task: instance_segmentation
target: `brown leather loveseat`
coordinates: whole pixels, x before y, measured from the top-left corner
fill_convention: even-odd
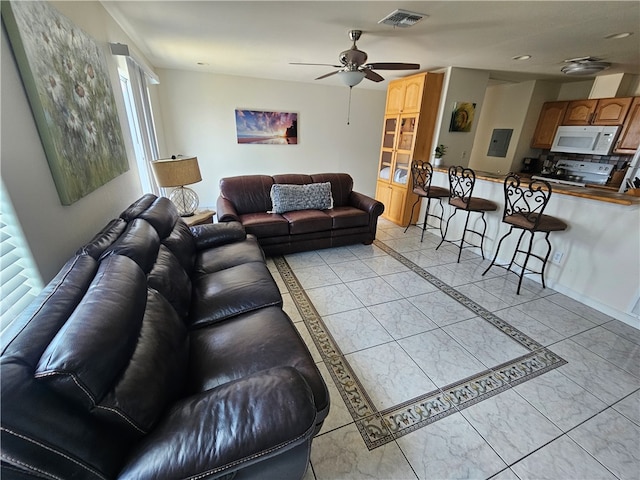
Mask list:
[[[196,479],[303,478],[308,465],[312,438],[318,432],[330,408],[326,385],[291,319],[282,311],[282,298],[257,241],[237,223],[199,225],[188,228],[169,199],[146,195],[106,226],[89,243],[80,248],[30,306],[0,335],[1,433],[0,477],[8,479]]]
[[[220,195],[217,202],[217,214],[219,222],[239,221],[249,234],[255,235],[267,256],[360,243],[369,244],[375,239],[378,218],[384,211],[384,204],[353,190],[353,178],[345,173],[308,174],[252,175],[229,177],[220,180]]]

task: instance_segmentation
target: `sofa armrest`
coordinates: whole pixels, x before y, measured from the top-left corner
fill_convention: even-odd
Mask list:
[[[368,196],[358,192],[352,191],[349,198],[349,204],[354,207],[362,210],[367,212],[371,216],[380,216],[384,211],[384,204]]]
[[[246,239],[246,232],[243,226],[238,222],[228,222],[226,223],[204,224],[190,227],[190,229],[195,241],[197,250],[202,250],[212,248]]]
[[[175,405],[134,451],[119,475],[120,479],[196,478],[222,476],[288,450],[310,440],[314,432],[316,412],[310,388],[297,370],[291,367],[277,367],[223,385],[185,399]]]
[[[217,200],[217,214],[218,222],[224,222],[235,221],[240,222],[240,217],[231,201],[221,196],[219,196]]]

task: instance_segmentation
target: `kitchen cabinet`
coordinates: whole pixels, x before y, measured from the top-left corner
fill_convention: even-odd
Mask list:
[[[626,118],[633,100],[632,96],[619,98],[599,99],[591,124],[594,125],[622,125]]]
[[[390,82],[388,87],[385,114],[414,113],[418,113],[420,110],[425,81],[420,74],[417,78],[409,77]]]
[[[583,100],[579,100],[571,101],[568,106],[562,121],[561,125],[588,125],[595,111],[598,101],[597,99],[587,99]]]
[[[567,101],[544,102],[541,110],[531,145],[532,148],[550,149],[554,139],[557,128],[561,123],[566,112],[569,102]]]
[[[631,105],[614,150],[614,153],[623,154],[634,154],[637,149],[640,148],[640,97],[634,97]]]
[[[376,198],[386,206],[382,216],[399,225],[406,225],[410,220],[411,205],[416,201],[417,197],[412,191],[410,166],[413,159],[430,160],[433,149],[432,145],[444,75],[439,73],[421,73],[389,82],[383,127],[376,188]],[[417,218],[418,210],[413,215]]]
[[[569,102],[567,109],[561,125],[621,125],[624,121],[632,102],[632,97],[621,97],[619,98],[595,99],[576,100]]]

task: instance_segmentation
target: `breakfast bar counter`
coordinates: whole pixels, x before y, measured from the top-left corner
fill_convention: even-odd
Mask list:
[[[577,197],[628,206],[635,205],[640,205],[640,197],[633,196],[604,188],[596,186],[592,187],[583,187],[551,183],[553,193]],[[504,175],[475,170],[477,180],[484,180],[503,184],[506,175]],[[447,174],[449,167],[434,167],[434,171]],[[523,183],[530,178],[530,174],[517,174],[521,176]]]
[[[600,188],[580,187],[553,183],[552,195],[544,213],[560,218],[569,225],[566,231],[558,232],[550,237],[552,248],[552,256],[547,264],[545,282],[556,291],[640,329],[640,198]],[[501,221],[504,208],[504,175],[476,171],[476,183],[473,196],[489,199],[498,204],[498,211],[485,213],[487,224],[484,253],[485,257],[491,259],[494,255],[498,240],[507,232],[508,226]],[[449,188],[448,167],[435,167],[432,185]],[[453,216],[447,237],[454,240],[459,239],[464,223],[463,216]],[[499,263],[509,263],[514,244],[513,235],[506,240],[500,251]],[[451,213],[447,199],[443,199],[446,220]],[[480,227],[479,215],[471,215],[471,222]],[[418,218],[424,218],[425,201],[423,204]],[[534,242],[534,251],[537,242],[545,243],[542,236]],[[539,276],[530,276],[530,280],[539,281]],[[522,174],[523,184],[529,180]]]

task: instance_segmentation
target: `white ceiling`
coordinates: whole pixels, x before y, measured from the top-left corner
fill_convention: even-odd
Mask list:
[[[356,46],[368,54],[370,62],[404,62],[419,63],[423,72],[451,66],[490,70],[492,79],[499,81],[518,81],[534,78],[556,79],[562,81],[591,77],[568,77],[560,72],[564,59],[591,56],[612,63],[612,67],[598,75],[617,73],[640,74],[640,2],[634,1],[408,1],[163,1],[112,1],[102,0],[103,4],[154,67],[208,72],[262,78],[306,82],[335,69],[323,66],[294,66],[290,62],[338,64],[338,54],[352,46],[347,34],[351,28],[365,31]],[[394,28],[377,22],[397,8],[423,13],[429,16],[410,28]],[[413,71],[379,71],[386,80],[413,73]],[[365,80],[357,88],[386,88],[387,81],[378,84]],[[622,39],[605,39],[608,34],[632,31],[632,36]],[[341,84],[336,75],[316,82],[332,85]],[[529,61],[515,61],[512,57],[525,54],[533,56]]]

